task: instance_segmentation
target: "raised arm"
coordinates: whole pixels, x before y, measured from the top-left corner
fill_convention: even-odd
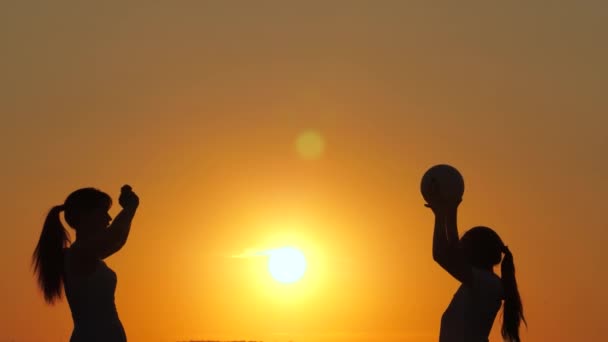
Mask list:
[[[445,217],[436,213],[434,214],[435,218],[433,238],[433,259],[436,261],[441,258],[441,254],[445,252],[448,248],[448,241],[446,233],[446,224]],[[428,204],[425,206],[430,207]]]
[[[136,207],[130,207],[124,208],[124,206],[120,213],[117,215],[108,229],[108,240],[112,241],[108,245],[108,247],[105,252],[102,252],[100,256],[103,258],[105,258],[113,254],[121,249],[125,245],[129,235],[132,221],[134,217],[136,211]]]
[[[104,259],[119,251],[125,244],[129,235],[131,224],[139,204],[139,198],[132,190],[130,186],[126,185],[121,190],[121,194],[119,198],[119,203],[123,208],[114,219],[111,225],[107,228],[94,235],[81,240],[76,248],[77,252],[82,255],[90,257]]]
[[[460,201],[455,202],[439,201],[425,205],[432,209],[435,216],[435,224],[433,238],[433,259],[443,268],[455,278],[464,283],[469,283],[472,277],[472,271],[470,265],[467,264],[466,259],[459,247],[459,238],[457,224],[457,212]]]

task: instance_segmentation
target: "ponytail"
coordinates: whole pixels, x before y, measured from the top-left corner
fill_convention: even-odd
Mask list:
[[[519,329],[521,321],[528,326],[523,313],[523,308],[516,281],[514,264],[512,252],[504,245],[504,251],[505,255],[501,264],[501,273],[504,292],[503,319],[501,332],[504,339],[513,342],[520,342]]]
[[[60,212],[64,210],[64,206],[60,205],[52,208],[47,215],[39,240],[32,257],[32,262],[39,286],[43,292],[46,303],[52,304],[62,296],[62,287],[64,278],[63,269],[63,259],[64,249],[70,241],[68,233],[61,223],[60,216]]]

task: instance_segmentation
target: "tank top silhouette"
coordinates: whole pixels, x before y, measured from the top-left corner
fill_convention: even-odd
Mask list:
[[[504,294],[501,280],[498,276],[491,272],[472,267],[472,284],[461,284],[441,319],[440,342],[488,342],[488,337],[497,313],[500,308]]]
[[[116,273],[101,260],[98,261],[93,272],[85,275],[74,274],[71,259],[71,250],[67,247],[64,260],[65,279],[64,286],[66,297],[71,311],[74,327],[71,337],[70,342],[126,342],[126,335],[117,313],[114,296],[117,282]]]

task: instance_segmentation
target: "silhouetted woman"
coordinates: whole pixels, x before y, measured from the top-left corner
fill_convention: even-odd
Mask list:
[[[469,230],[459,239],[457,227],[457,210],[460,200],[452,203],[442,201],[426,204],[435,214],[433,245],[433,258],[443,268],[462,283],[441,319],[440,342],[486,342],[497,314],[503,301],[503,320],[501,334],[507,341],[520,342],[519,332],[520,322],[525,320],[515,277],[513,256],[496,232],[487,227],[475,227]],[[501,263],[501,278],[494,273],[494,266]]]
[[[126,342],[126,335],[116,310],[114,296],[117,281],[116,274],[107,266],[103,260],[121,249],[127,241],[132,220],[139,204],[139,199],[127,184],[122,188],[119,200],[122,210],[113,221],[108,211],[112,203],[111,197],[105,193],[93,188],[84,188],[75,191],[68,196],[64,204],[53,207],[47,215],[39,241],[33,255],[33,263],[38,282],[47,303],[52,304],[62,296],[63,287],[71,310],[74,326],[70,342],[91,342],[95,341],[114,342]],[[61,223],[60,215],[63,211],[65,220],[76,232],[75,242],[71,243],[67,232]]]

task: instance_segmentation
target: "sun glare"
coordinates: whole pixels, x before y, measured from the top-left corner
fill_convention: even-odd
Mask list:
[[[267,251],[268,257],[268,270],[273,279],[281,283],[288,284],[297,282],[303,277],[306,271],[307,265],[306,259],[303,253],[299,249],[291,247],[284,247]]]

